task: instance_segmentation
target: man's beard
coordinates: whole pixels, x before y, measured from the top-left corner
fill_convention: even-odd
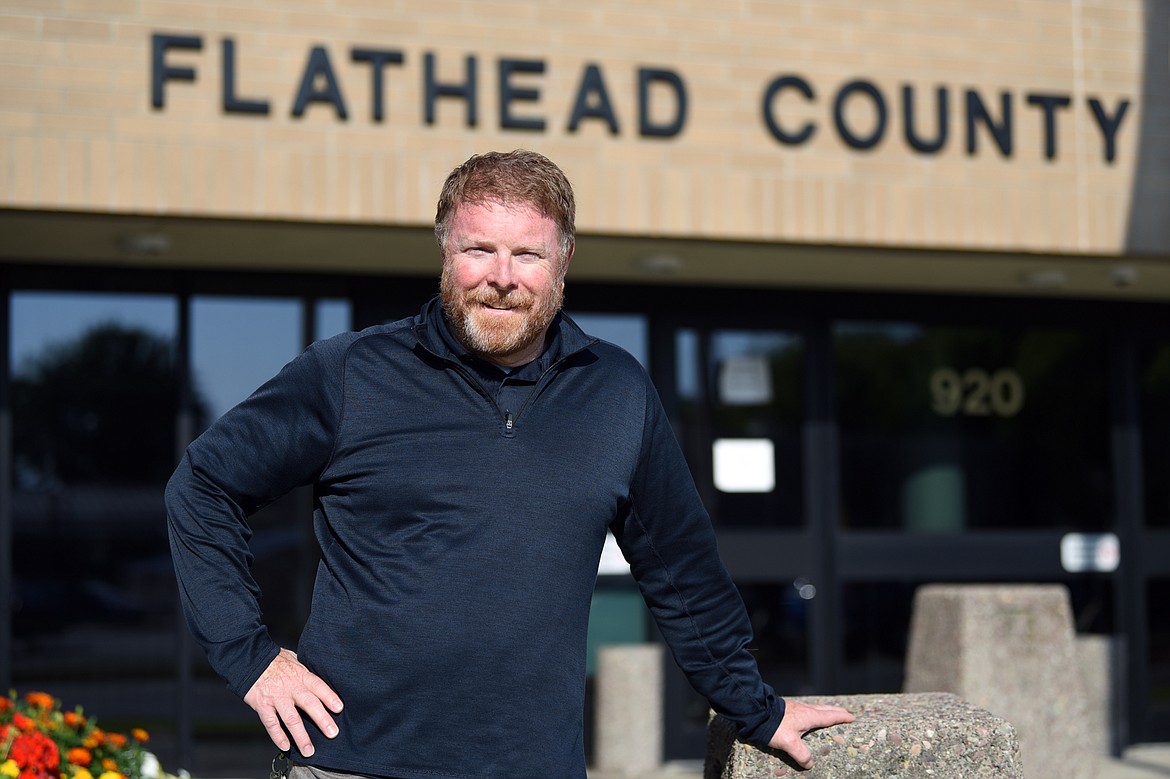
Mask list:
[[[467,290],[457,290],[445,265],[441,277],[440,289],[443,308],[454,336],[471,353],[488,360],[501,359],[528,348],[543,336],[563,304],[563,285],[558,283],[554,285],[549,295],[542,299],[532,294],[514,290],[508,293],[502,293],[490,287]],[[482,308],[484,304],[499,308],[506,307],[522,311],[519,321],[512,321],[515,317],[498,317],[483,314]]]

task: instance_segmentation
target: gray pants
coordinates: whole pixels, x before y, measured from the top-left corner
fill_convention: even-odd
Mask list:
[[[337,772],[306,765],[293,765],[290,770],[288,775],[288,779],[369,779],[362,775]]]

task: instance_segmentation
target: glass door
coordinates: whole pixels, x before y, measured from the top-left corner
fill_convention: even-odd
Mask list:
[[[720,551],[752,615],[760,664],[765,677],[781,694],[900,692],[914,592],[926,582],[1050,582],[1068,586],[1078,633],[1103,635],[1114,641],[1122,631],[1122,592],[1116,566],[1061,556],[1069,538],[1117,540],[1119,529],[1113,447],[1112,341],[1107,330],[1064,325],[990,324],[971,316],[959,324],[909,320],[822,320],[805,328],[706,328],[675,325],[668,342],[674,363],[656,372],[694,475],[717,530]],[[1164,631],[1155,617],[1140,617],[1156,626],[1144,645],[1159,659]],[[1159,462],[1161,439],[1154,440],[1145,456]],[[1150,604],[1165,580],[1150,578]],[[692,710],[696,728],[705,711],[697,702]],[[1146,405],[1159,404],[1157,390],[1147,393]],[[1150,489],[1157,502],[1164,486]]]
[[[82,704],[108,727],[141,722],[152,732],[154,750],[164,757],[175,740],[175,653],[179,635],[162,492],[174,464],[176,403],[180,380],[176,365],[177,300],[166,295],[20,291],[11,294],[9,342],[12,422],[11,459],[4,458],[5,480],[12,485],[10,567],[10,679],[17,692],[46,691],[60,699],[66,711]]]
[[[839,321],[832,326],[833,411],[838,437],[839,498],[836,521],[837,571],[841,585],[840,686],[856,692],[895,692],[901,689],[912,601],[918,585],[930,582],[1054,582],[1069,587],[1078,632],[1111,635],[1115,629],[1114,569],[1061,556],[1069,539],[1117,539],[1110,439],[1109,349],[1107,336],[1099,330],[1041,326],[957,325],[910,321]]]
[[[1140,539],[1141,560],[1130,568],[1130,576],[1136,590],[1134,619],[1138,620],[1130,634],[1130,662],[1137,672],[1134,681],[1135,699],[1130,707],[1131,738],[1134,743],[1170,740],[1170,608],[1166,608],[1170,600],[1170,332],[1164,330],[1145,333],[1137,346],[1135,371],[1139,446],[1137,450],[1141,463],[1139,484],[1141,524],[1134,528],[1134,537]]]

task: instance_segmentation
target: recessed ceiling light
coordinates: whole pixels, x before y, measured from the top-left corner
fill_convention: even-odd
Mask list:
[[[159,233],[141,232],[143,233],[131,233],[121,236],[118,242],[118,246],[121,252],[127,255],[137,257],[156,257],[164,254],[169,250],[170,242],[167,234]]]
[[[1020,283],[1025,287],[1031,289],[1057,289],[1062,288],[1066,285],[1068,280],[1067,275],[1064,271],[1057,269],[1044,269],[1024,272],[1020,277]]]
[[[683,264],[682,259],[672,254],[660,253],[639,257],[634,262],[635,267],[643,272],[658,275],[671,275],[681,271]]]
[[[1124,265],[1114,267],[1109,270],[1108,275],[1111,282],[1115,287],[1128,287],[1134,285],[1138,279],[1138,273],[1136,268],[1132,266]]]

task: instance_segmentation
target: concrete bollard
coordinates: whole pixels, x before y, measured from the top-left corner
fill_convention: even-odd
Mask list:
[[[632,644],[599,647],[597,656],[594,764],[597,769],[612,774],[641,774],[657,770],[662,762],[663,726],[663,646],[656,644]]]
[[[803,737],[813,754],[813,767],[804,771],[781,752],[738,742],[730,722],[716,715],[709,725],[704,779],[771,779],[802,776],[811,779],[890,779],[1023,779],[1019,745],[1011,724],[948,693],[804,697],[789,699],[808,703],[824,703],[845,707],[855,715],[855,722],[815,731]]]
[[[1117,698],[1117,689],[1121,687],[1115,683],[1118,671],[1118,638],[1106,635],[1078,635],[1075,644],[1085,690],[1086,722],[1086,749],[1096,756],[1120,755],[1123,742],[1119,733],[1118,723],[1122,713],[1120,702]]]
[[[1018,731],[1027,779],[1088,779],[1094,775],[1096,762],[1087,729],[1086,700],[1067,589],[1061,585],[925,585],[917,591],[914,602],[904,692],[949,691],[1010,721]]]

